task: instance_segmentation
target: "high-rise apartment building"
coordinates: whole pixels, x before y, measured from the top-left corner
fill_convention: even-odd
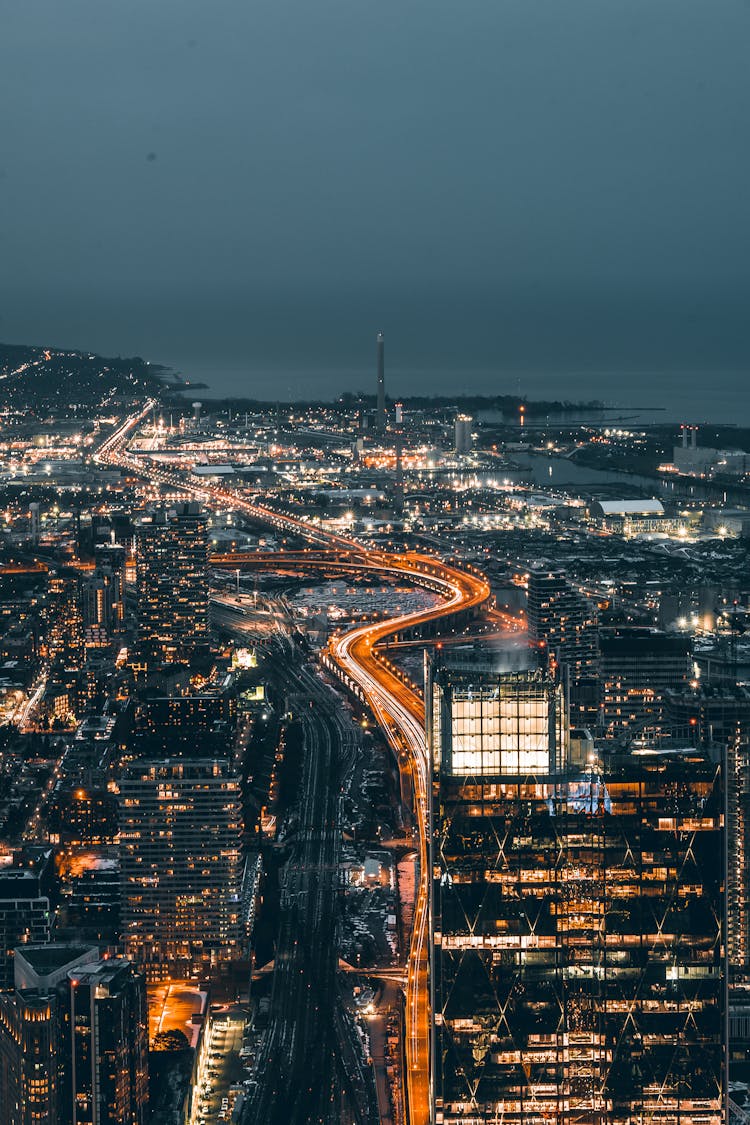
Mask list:
[[[236,957],[239,927],[241,801],[240,782],[228,759],[192,757],[132,760],[123,766],[119,783],[122,937],[127,955],[144,968],[151,979],[208,970],[211,966]]]
[[[135,971],[129,960],[120,958],[83,966],[69,971],[69,1036],[75,1125],[146,1125],[148,1104],[148,1024],[144,975]]]
[[[54,668],[70,671],[81,671],[85,661],[84,626],[83,621],[80,576],[76,571],[64,569],[51,575],[48,583],[46,644],[49,661]]]
[[[690,640],[684,636],[646,628],[616,628],[601,630],[599,640],[600,689],[600,721],[607,734],[617,736],[627,732],[635,737],[662,732],[666,723],[666,698],[668,691],[683,691],[690,680],[692,669]]]
[[[730,740],[742,743],[750,742],[750,690],[745,686],[727,683],[707,684],[700,681],[693,681],[680,690],[669,689],[664,692],[664,722],[674,736],[698,746],[716,745],[726,747]]]
[[[30,943],[48,942],[50,935],[50,900],[42,884],[42,878],[39,872],[15,867],[10,867],[0,871],[0,992],[13,989],[13,967],[15,947]]]
[[[83,623],[88,635],[90,630],[102,630],[109,636],[122,628],[124,618],[125,600],[124,551],[116,546],[109,547],[103,549],[97,548],[97,567],[82,581],[82,597]]]
[[[572,724],[580,726],[596,722],[598,707],[598,646],[597,609],[570,581],[562,569],[532,568],[529,574],[527,609],[528,634],[530,643],[547,657],[564,668],[568,684]]]
[[[141,520],[136,529],[137,553],[138,630],[139,643],[150,660],[167,663],[182,660],[198,647],[208,643],[209,616],[208,565],[208,533],[206,516],[196,503],[186,503],[157,511]]]
[[[148,1104],[147,1025],[145,981],[125,959],[100,960],[97,948],[56,944],[23,947],[16,958],[15,992],[0,995],[0,1105],[4,1125],[145,1125]]]
[[[432,1122],[436,1125],[573,1125],[646,1125],[722,1125],[726,1093],[724,825],[723,770],[699,752],[608,755],[607,765],[580,770],[565,758],[564,728],[554,687],[480,665],[473,670],[444,663],[428,668],[426,706],[433,782],[431,809],[431,882]]]

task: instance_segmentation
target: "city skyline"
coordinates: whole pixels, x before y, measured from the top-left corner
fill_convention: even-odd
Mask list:
[[[37,0],[7,13],[0,48],[0,1125],[750,1125],[750,226],[747,215],[750,0],[415,0],[347,1]]]

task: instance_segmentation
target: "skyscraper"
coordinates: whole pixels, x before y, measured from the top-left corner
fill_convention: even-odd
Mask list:
[[[431,978],[433,1026],[433,1122],[437,1125],[573,1125],[626,1125],[646,1122],[721,1125],[726,1089],[723,776],[720,767],[698,752],[611,756],[605,765],[581,773],[566,762],[560,698],[545,680],[498,673],[488,666],[437,664],[428,668],[426,706],[433,781],[431,809]]]
[[[210,970],[210,966],[236,956],[239,931],[241,796],[239,779],[227,758],[186,758],[140,759],[124,764],[119,783],[122,938],[127,955],[143,967],[151,979]]]
[[[67,970],[98,960],[97,947],[54,944],[29,945],[18,948],[14,961],[14,990],[0,995],[0,1104],[5,1125],[31,1125],[35,1122],[66,1123],[72,1120],[71,1071],[66,1032],[66,1004],[68,989]]]
[[[607,735],[621,735],[626,731],[636,736],[649,732],[658,733],[665,725],[667,691],[683,691],[689,682],[691,671],[690,639],[680,635],[663,633],[655,629],[641,628],[601,630],[599,639],[600,689],[601,706],[600,721]]]
[[[128,960],[120,958],[82,966],[69,972],[69,1030],[72,1061],[72,1095],[75,1125],[146,1125],[148,1103],[148,1029],[145,981]]]
[[[50,664],[59,670],[79,671],[84,667],[85,651],[80,576],[74,569],[62,568],[59,573],[50,575],[48,586],[47,611],[47,647]]]
[[[26,869],[10,868],[0,872],[0,992],[13,989],[13,964],[15,947],[28,943],[48,942],[50,934],[50,901],[41,883],[41,876],[38,872]]]
[[[378,428],[382,430],[386,429],[387,417],[386,411],[385,388],[384,355],[384,337],[382,333],[378,333],[377,340],[377,407],[376,411]]]
[[[145,1125],[148,1101],[147,1022],[144,978],[124,959],[100,960],[97,948],[56,944],[24,947],[16,959],[15,992],[0,996],[0,1103],[3,1125],[33,1125],[38,1122],[59,1125]]]
[[[529,575],[527,614],[529,642],[556,662],[564,666],[568,678],[571,725],[581,725],[596,721],[599,701],[597,686],[598,662],[597,610],[569,580],[562,569],[531,568]]]
[[[143,518],[137,526],[138,635],[140,644],[149,660],[171,663],[184,659],[199,646],[207,644],[209,624],[208,559],[208,533],[206,516],[195,503],[187,503],[157,511]]]

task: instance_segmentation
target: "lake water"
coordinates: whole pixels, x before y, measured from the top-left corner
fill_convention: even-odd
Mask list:
[[[614,486],[622,491],[624,497],[635,492],[640,495],[660,497],[664,499],[709,499],[723,503],[748,503],[747,489],[726,490],[719,486],[696,481],[674,480],[664,480],[633,474],[601,470],[579,465],[565,458],[520,452],[513,454],[513,459],[525,470],[529,472],[534,482],[541,488],[579,489],[590,492],[600,486],[610,495]]]

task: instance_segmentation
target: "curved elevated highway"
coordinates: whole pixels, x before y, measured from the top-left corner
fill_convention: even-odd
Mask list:
[[[138,475],[187,492],[196,497],[223,504],[267,525],[302,537],[314,545],[320,557],[314,560],[309,552],[289,552],[303,565],[339,565],[342,571],[369,569],[388,573],[439,592],[445,600],[438,606],[354,629],[331,640],[326,661],[338,668],[346,681],[370,707],[411,778],[419,838],[420,875],[406,981],[406,1094],[410,1125],[427,1125],[430,1117],[430,1021],[428,975],[428,951],[429,921],[427,844],[430,773],[425,740],[424,705],[418,690],[403,679],[376,647],[385,641],[415,630],[436,628],[445,621],[479,612],[490,600],[490,587],[485,577],[476,571],[460,568],[416,552],[398,554],[370,548],[352,539],[328,533],[298,517],[266,508],[231,490],[218,486],[196,485],[194,481],[155,462],[128,452],[127,440],[152,407],[150,403],[139,413],[132,416],[97,450],[96,459],[126,468]]]

